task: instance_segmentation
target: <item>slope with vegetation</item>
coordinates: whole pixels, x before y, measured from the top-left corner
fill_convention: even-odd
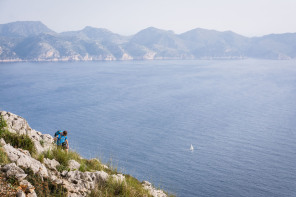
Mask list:
[[[0,176],[1,196],[13,196],[17,195],[24,196],[91,196],[156,196],[163,197],[168,196],[161,190],[157,190],[147,181],[141,182],[129,175],[125,175],[117,172],[117,170],[103,164],[97,159],[84,159],[78,153],[71,151],[67,154],[65,151],[58,148],[53,144],[53,138],[46,134],[31,129],[25,120],[21,117],[8,112],[0,111]]]

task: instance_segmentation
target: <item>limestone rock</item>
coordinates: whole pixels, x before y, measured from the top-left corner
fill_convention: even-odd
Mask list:
[[[18,150],[28,156],[31,157],[31,155],[29,151],[28,150],[24,150],[19,148]]]
[[[27,194],[27,197],[38,197],[36,193],[34,192],[32,193]]]
[[[56,167],[59,165],[60,165],[60,163],[54,159],[53,160],[47,159],[49,158],[44,158],[44,164],[51,170],[57,171]]]
[[[116,174],[118,175],[111,175],[112,179],[119,183],[121,183],[125,181],[125,176],[121,174]]]
[[[74,193],[83,193],[83,197],[84,196],[91,190],[95,188],[96,184],[102,181],[107,181],[107,180],[109,176],[106,172],[102,171],[90,172],[70,171],[69,172],[65,171],[64,171],[60,174],[64,177],[63,181],[64,179],[63,185],[64,183],[65,188],[67,188],[69,192]]]
[[[42,164],[37,160],[27,155],[20,151],[21,150],[16,149],[9,144],[7,144],[3,146],[3,147],[6,152],[9,159],[13,162],[14,162],[19,166],[26,168],[31,168],[34,173],[36,173],[40,174],[40,176],[44,177],[48,177],[48,172],[45,166]]]
[[[4,120],[6,121],[8,130],[13,133],[22,134],[27,134],[27,132],[31,130],[31,129],[28,124],[26,120],[21,117],[9,112],[2,111],[1,114]]]
[[[30,197],[37,197],[37,194],[35,192],[35,188],[31,183],[26,180],[22,180],[20,183],[21,188],[23,188],[23,190],[27,195],[25,196]]]
[[[80,166],[80,165],[77,161],[73,160],[70,160],[68,164],[71,171],[72,170],[79,170]]]
[[[42,152],[53,148],[53,137],[48,134],[43,134],[40,132],[32,129],[24,118],[21,117],[12,113],[4,111],[0,111],[0,113],[4,120],[6,121],[7,125],[7,130],[12,133],[16,133],[22,135],[22,134],[27,135],[31,138],[34,143],[36,149],[38,154]]]
[[[69,171],[64,171],[66,170],[62,171],[60,175],[63,177],[66,177],[68,172]]]
[[[16,197],[26,197],[26,194],[21,190],[20,190],[16,193]]]
[[[27,176],[27,174],[16,174],[15,177],[16,177],[18,181],[20,181],[24,180]]]
[[[102,171],[95,171],[97,172],[93,172],[93,173],[98,179],[104,181],[108,181],[106,180],[110,177],[109,176],[106,172]]]
[[[150,194],[151,195],[155,197],[167,197],[167,195],[161,190],[157,190],[157,189],[153,187],[151,183],[147,181],[144,181],[143,184],[142,183],[144,189],[148,190],[148,191]]]
[[[6,172],[6,176],[9,177],[13,177],[17,178],[18,181],[22,181],[27,175],[28,174],[24,174],[26,173],[14,163],[9,163],[11,164],[6,164],[2,169],[3,172]]]

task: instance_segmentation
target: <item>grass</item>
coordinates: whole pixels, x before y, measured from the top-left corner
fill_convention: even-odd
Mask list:
[[[88,171],[99,171],[103,170],[109,174],[117,174],[117,170],[115,169],[110,168],[106,170],[98,159],[89,159],[91,160],[81,158],[79,154],[77,152],[69,150],[68,154],[62,149],[57,147],[52,150],[49,150],[42,153],[42,156],[39,156],[39,158],[46,158],[53,159],[57,160],[60,164],[57,168],[58,171],[69,170],[68,165],[68,164],[70,160],[74,160],[78,162],[80,164],[80,168],[78,170],[83,172]]]
[[[44,141],[42,140],[40,140],[40,143],[43,148],[44,146]]]
[[[136,179],[130,176],[131,175],[126,175],[126,181],[124,182],[118,182],[110,178],[105,182],[101,182],[98,184],[96,189],[92,191],[89,195],[89,197],[113,197],[117,196],[124,197],[151,197],[147,190],[144,190],[141,183]]]
[[[9,162],[9,160],[6,153],[4,151],[2,147],[0,147],[0,163],[1,165],[6,164],[10,163]]]
[[[36,149],[33,141],[26,135],[20,135],[12,133],[9,132],[6,128],[7,124],[6,123],[2,116],[0,118],[0,138],[2,138],[6,141],[4,142],[11,144],[13,147],[18,148],[24,149],[29,151],[31,155],[35,155],[36,153]]]
[[[44,156],[45,155],[41,154],[37,156],[37,160],[41,162],[42,164],[44,161]]]
[[[9,163],[9,160],[6,153],[1,146],[0,144],[0,165],[4,165]]]
[[[138,197],[143,196],[147,197],[151,196],[148,191],[144,190],[142,184],[136,179],[129,175],[125,175],[126,181],[122,183],[119,183],[110,178],[105,182],[100,182],[96,189],[91,192],[90,197],[105,196],[111,197],[116,196],[132,196]],[[102,170],[106,172],[110,175],[117,174],[117,170],[112,168],[105,169],[101,163],[98,159],[91,159],[89,160],[81,158],[79,154],[73,151],[69,151],[68,154],[60,148],[55,148],[52,150],[50,150],[43,153],[43,157],[46,158],[53,159],[57,160],[60,164],[56,169],[61,172],[64,170],[69,170],[68,163],[72,159],[76,161],[81,164],[79,171],[85,172],[86,171],[98,171]]]

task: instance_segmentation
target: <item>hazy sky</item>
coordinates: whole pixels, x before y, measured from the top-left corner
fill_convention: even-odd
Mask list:
[[[197,27],[222,31],[231,30],[237,33],[247,36],[258,36],[273,33],[296,32],[296,0],[46,0],[0,0],[0,24],[16,21],[22,21],[27,20],[40,21],[56,32],[60,32],[70,30],[79,30],[87,26],[99,27],[106,28],[116,33],[127,35],[135,34],[138,31],[151,26],[162,29],[168,30],[172,30],[176,33],[182,33]]]

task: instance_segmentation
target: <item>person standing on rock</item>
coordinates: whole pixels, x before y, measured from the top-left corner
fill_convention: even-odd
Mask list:
[[[67,131],[64,131],[60,133],[56,135],[57,136],[53,139],[56,141],[58,147],[60,147],[66,151],[68,154],[69,144],[67,138]]]

